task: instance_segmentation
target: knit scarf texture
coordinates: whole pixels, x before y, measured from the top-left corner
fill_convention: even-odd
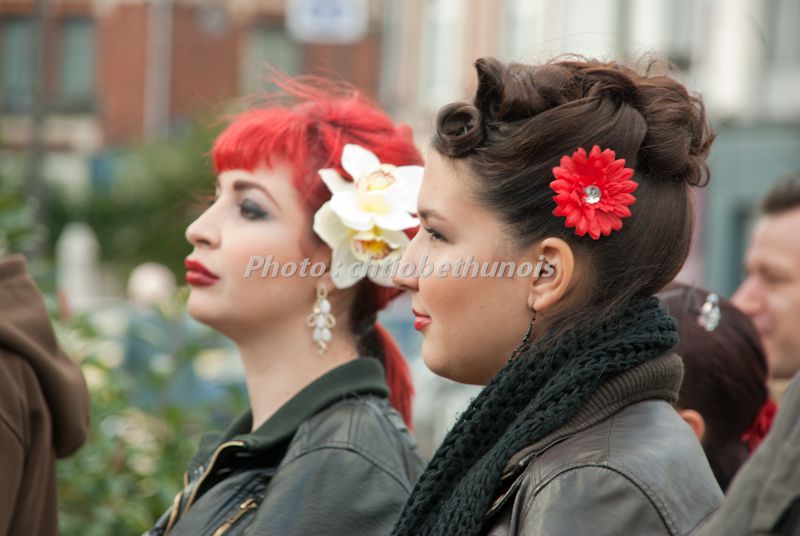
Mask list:
[[[393,531],[394,536],[480,535],[485,527],[485,515],[500,490],[502,471],[512,455],[564,425],[602,384],[614,376],[667,352],[678,343],[676,322],[659,307],[657,298],[635,299],[617,312],[588,327],[578,326],[539,350],[536,343],[502,369],[470,404],[447,435],[417,483]]]

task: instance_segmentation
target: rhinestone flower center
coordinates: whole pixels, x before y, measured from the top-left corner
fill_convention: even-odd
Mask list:
[[[600,188],[596,185],[585,186],[584,191],[585,194],[584,199],[588,204],[595,204],[599,202],[601,198],[601,192]]]

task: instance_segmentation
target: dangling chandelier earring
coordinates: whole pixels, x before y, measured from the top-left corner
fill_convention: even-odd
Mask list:
[[[521,353],[527,346],[529,342],[531,336],[533,332],[533,325],[536,317],[536,313],[535,309],[534,309],[527,331],[523,338],[521,342],[514,350],[508,360],[510,362],[517,358]]]
[[[319,353],[324,353],[327,349],[327,344],[332,338],[332,334],[331,329],[335,326],[336,320],[331,311],[331,305],[327,298],[327,289],[324,284],[318,284],[316,291],[316,300],[313,308],[313,312],[308,316],[306,322],[308,327],[313,328],[312,337],[318,346]]]

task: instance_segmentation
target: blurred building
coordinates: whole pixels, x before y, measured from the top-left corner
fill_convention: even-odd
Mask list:
[[[379,55],[382,26],[377,22],[380,11],[365,0],[354,3],[367,12],[367,29],[357,42],[334,45],[301,43],[290,38],[285,22],[287,1],[277,0],[0,0],[0,162],[12,175],[24,166],[25,151],[35,145],[42,150],[42,175],[50,183],[90,192],[94,183],[106,180],[114,150],[147,141],[155,141],[175,132],[192,119],[264,88],[267,63],[291,75],[311,71],[334,73],[376,97],[379,81]],[[42,99],[36,99],[40,87]]]
[[[474,59],[483,56],[497,56],[505,60],[538,63],[568,52],[633,63],[645,53],[668,59],[681,69],[682,80],[691,90],[702,93],[718,136],[710,160],[712,179],[710,187],[696,191],[697,214],[694,248],[680,278],[731,294],[742,279],[742,257],[761,197],[777,177],[800,166],[800,0],[404,0],[385,3],[380,95],[384,106],[400,119],[413,125],[421,147],[428,144],[436,111],[444,104],[473,94],[475,83]],[[429,455],[476,390],[437,379],[418,362],[413,369],[420,391],[415,430],[425,453]],[[430,400],[443,401],[431,407]]]
[[[338,74],[373,95],[397,118],[414,126],[421,146],[427,145],[435,112],[444,103],[467,96],[474,85],[473,59],[486,55],[535,63],[567,52],[632,61],[648,51],[677,63],[689,87],[703,94],[719,136],[711,157],[713,176],[711,187],[698,193],[699,212],[696,246],[682,277],[730,294],[741,277],[741,257],[758,200],[776,177],[800,165],[800,2],[793,0],[143,0],[0,0],[0,162],[0,166],[18,166],[26,148],[39,138],[44,149],[42,173],[48,181],[88,190],[109,173],[108,156],[114,148],[160,138],[178,130],[191,118],[262,87],[266,62],[290,73],[317,72]],[[323,37],[314,44],[299,42],[287,28],[286,14],[294,5],[327,16],[346,10],[367,11],[367,30],[352,43],[341,44]],[[36,83],[41,80],[44,106],[37,112]],[[41,72],[36,67],[38,56],[43,58]]]
[[[694,250],[681,276],[685,281],[700,283],[730,295],[742,278],[742,256],[760,199],[775,178],[800,166],[800,2],[794,0],[408,0],[386,3],[381,92],[383,102],[394,114],[413,125],[422,144],[428,141],[435,112],[442,104],[469,96],[475,84],[473,61],[478,57],[492,55],[502,59],[536,63],[566,53],[633,62],[647,52],[672,61],[682,70],[683,80],[692,90],[702,93],[718,136],[710,159],[713,179],[710,187],[697,192],[698,217]]]

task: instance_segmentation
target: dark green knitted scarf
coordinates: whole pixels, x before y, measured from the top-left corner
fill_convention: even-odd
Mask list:
[[[589,329],[578,327],[542,349],[533,346],[499,372],[463,413],[446,437],[416,485],[393,532],[395,536],[479,535],[484,528],[485,514],[499,491],[501,472],[512,455],[565,424],[580,408],[602,383],[616,375],[670,350],[678,341],[675,321],[660,308],[655,298],[637,299]]]

